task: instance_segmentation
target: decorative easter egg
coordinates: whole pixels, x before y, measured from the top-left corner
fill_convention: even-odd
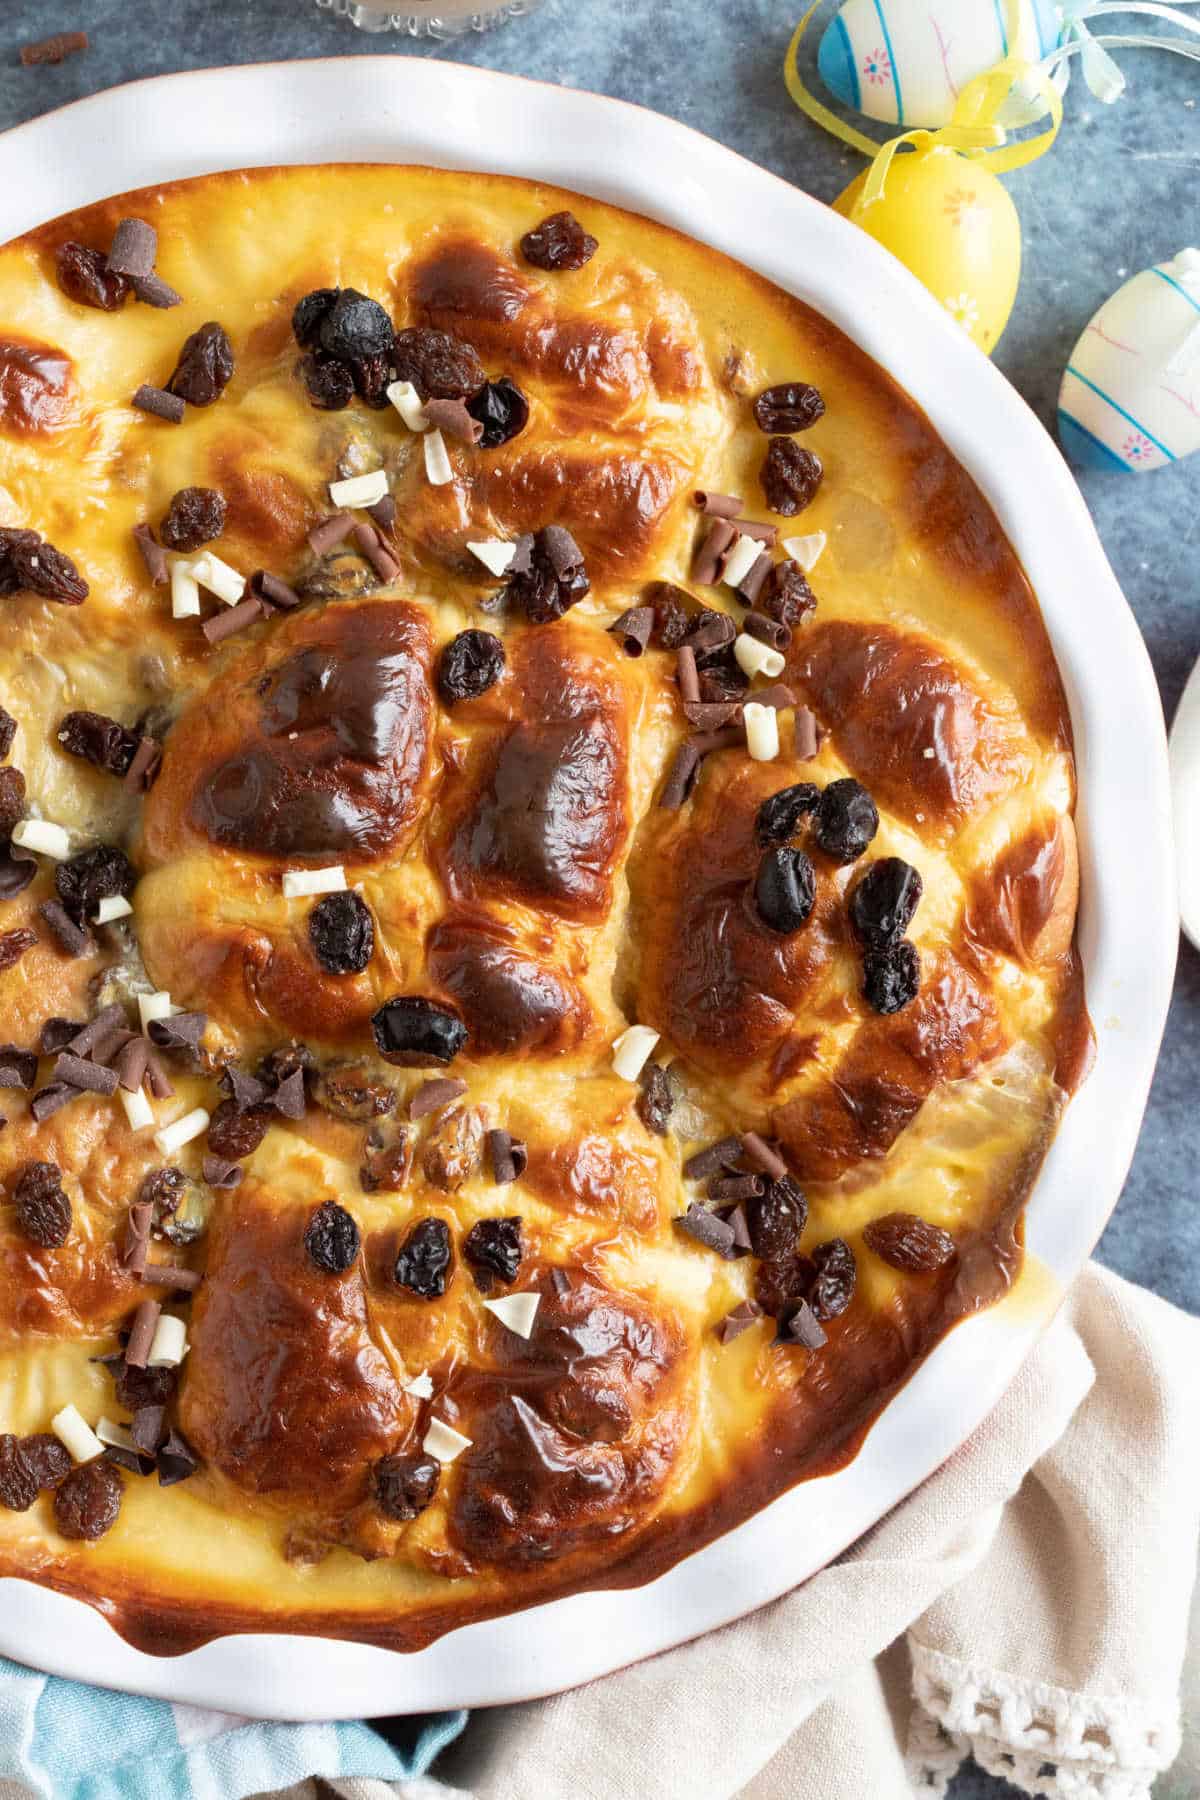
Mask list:
[[[963,86],[1011,54],[1036,63],[1058,46],[1059,24],[1054,0],[979,0],[847,0],[823,33],[818,52],[818,69],[829,90],[846,105],[874,119],[903,127],[943,127],[950,119]],[[1016,13],[1015,41],[1010,26]]]
[[[1063,449],[1080,465],[1126,472],[1158,469],[1200,449],[1200,250],[1186,249],[1171,260],[1135,275],[1097,312],[1076,345],[1061,386],[1058,418]]]
[[[1021,264],[1021,232],[1016,208],[1002,184],[985,164],[936,145],[898,153],[889,166],[882,196],[867,206],[861,200],[867,172],[854,181],[835,202],[835,210],[852,220],[898,257],[915,274],[985,352],[992,352],[1006,325],[1017,293]]]

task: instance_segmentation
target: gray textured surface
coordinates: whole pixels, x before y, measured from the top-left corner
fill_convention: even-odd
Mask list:
[[[184,68],[355,52],[444,55],[631,99],[695,125],[823,199],[832,199],[861,164],[792,109],[778,75],[799,0],[658,0],[549,0],[542,12],[489,35],[426,48],[400,37],[365,36],[305,0],[135,0],[0,0],[0,128],[122,80]],[[1017,309],[996,360],[1043,419],[1050,424],[1064,361],[1092,312],[1126,275],[1199,240],[1200,79],[1193,66],[1170,57],[1130,54],[1124,59],[1131,92],[1111,110],[1094,103],[1076,78],[1060,143],[1049,157],[1009,182],[1025,225],[1026,267]],[[1195,1312],[1200,1306],[1200,1209],[1196,1208],[1200,1120],[1194,1097],[1200,1069],[1200,957],[1184,946],[1162,1058],[1133,1171],[1098,1254],[1107,1264]],[[1197,502],[1199,459],[1145,478],[1088,475],[1083,484],[1107,551],[1146,636],[1169,718],[1200,645]],[[57,68],[27,70],[17,66],[18,45],[52,29],[88,29],[93,49]],[[953,1800],[1003,1800],[1013,1789],[971,1772],[955,1783]],[[1137,820],[1130,819],[1129,855],[1137,856]]]

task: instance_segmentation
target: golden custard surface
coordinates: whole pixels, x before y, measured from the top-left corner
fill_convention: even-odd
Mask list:
[[[156,1104],[157,1125],[219,1100],[214,1073],[299,1040],[342,1085],[389,1083],[412,1160],[371,1193],[359,1181],[369,1127],[310,1103],[302,1121],[274,1117],[236,1189],[202,1191],[208,1230],[183,1256],[204,1278],[193,1302],[156,1294],[187,1317],[190,1347],[172,1414],[202,1462],[178,1487],[127,1476],[120,1522],[94,1547],[59,1537],[48,1494],[22,1515],[0,1510],[0,1567],[89,1598],[135,1641],[166,1651],[236,1628],[319,1630],[413,1648],[455,1624],[597,1582],[640,1582],[801,1478],[844,1462],[881,1406],[954,1319],[1001,1294],[1020,1268],[1020,1209],[1086,1054],[1087,1024],[1073,934],[1078,884],[1071,729],[1037,602],[989,507],[911,401],[827,321],[712,250],[616,209],[515,180],[416,169],[346,167],[214,176],[101,204],[0,249],[0,525],[31,526],[77,562],[91,589],[77,609],[22,594],[2,601],[0,685],[32,808],[86,845],[122,843],[139,870],[130,922],[96,930],[94,954],[65,957],[36,910],[54,891],[49,862],[0,920],[40,939],[0,980],[0,1041],[33,1046],[44,1022],[157,988],[209,1019],[202,1071],[169,1058],[176,1095]],[[668,651],[630,658],[605,627],[659,579],[741,619],[732,590],[691,585],[699,491],[743,495],[748,518],[767,521],[753,395],[792,379],[816,384],[827,411],[800,439],[825,466],[818,496],[781,534],[825,533],[813,615],[794,632],[782,678],[822,726],[817,757],[798,762],[788,707],[777,761],[716,749],[678,811],[657,802],[685,725]],[[128,1207],[161,1157],[112,1099],[85,1095],[37,1126],[14,1089],[0,1148],[0,1432],[43,1432],[60,1406],[126,1420],[104,1364],[144,1291],[119,1259]],[[449,442],[453,481],[431,486],[420,441],[391,409],[315,410],[298,375],[291,309],[310,289],[349,285],[382,301],[397,323],[454,332],[530,400],[526,431],[491,452]],[[755,1289],[756,1258],[721,1259],[672,1224],[704,1190],[682,1177],[685,1158],[733,1131],[774,1136],[809,1201],[801,1252],[841,1238],[858,1263],[855,1295],[817,1350],[775,1345],[769,1318],[725,1345],[716,1328]],[[229,505],[216,553],[239,571],[272,570],[309,596],[213,649],[148,581],[131,534],[192,485],[219,488]],[[813,916],[788,936],[765,929],[752,904],[758,806],[787,785],[849,776],[870,789],[882,820],[864,859],[844,867],[817,852]],[[915,864],[925,887],[910,933],[922,960],[919,996],[888,1018],[866,1006],[847,900],[867,864],[886,855]],[[582,548],[592,591],[551,625],[485,607],[499,588],[465,546],[563,524]],[[177,309],[90,310],[59,292],[53,252],[67,238],[103,249],[130,212],[157,227],[159,273],[185,297]],[[375,1053],[370,1018],[393,995],[424,995],[456,1010],[471,1036],[449,1072],[468,1084],[450,1109],[408,1123],[408,1100],[439,1069],[386,1068]],[[330,509],[327,482],[383,465],[397,503],[398,579],[382,588],[350,544],[314,560],[305,535]],[[281,870],[337,862],[372,911],[376,951],[362,974],[326,974],[309,942],[310,901],[283,898]],[[237,368],[221,399],[172,426],[130,407],[139,384],[166,382],[185,336],[210,319],[229,332]],[[77,708],[147,725],[164,740],[162,769],[145,799],[61,750],[56,729]],[[541,1296],[528,1341],[489,1314],[460,1249],[471,1224],[517,1215],[525,1250],[513,1290]],[[373,1465],[420,1445],[433,1415],[471,1440],[412,1523],[385,1520],[370,1496]],[[652,1027],[682,1087],[668,1136],[647,1130],[610,1047],[633,1021]],[[955,1237],[956,1258],[934,1275],[897,1272],[865,1246],[864,1227],[893,1211],[915,1213]],[[71,1237],[46,1251],[19,1232],[10,1193],[29,1159],[57,1162],[74,1209]],[[446,707],[435,681],[442,646],[469,627],[504,639],[504,676],[481,697]],[[418,1300],[390,1275],[405,1232],[428,1216],[448,1223],[456,1260],[444,1298]],[[521,234],[569,204],[600,243],[582,270],[547,274],[523,260]],[[302,1242],[313,1209],[333,1199],[353,1213],[363,1250],[341,1277],[316,1269]],[[529,1164],[514,1185],[496,1186],[480,1146],[492,1128],[525,1140]],[[203,1137],[171,1159],[198,1181]],[[428,1370],[433,1401],[407,1391]]]

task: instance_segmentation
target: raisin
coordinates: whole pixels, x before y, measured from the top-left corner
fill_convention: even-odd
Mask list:
[[[348,406],[354,397],[355,385],[350,369],[343,363],[335,359],[311,355],[302,359],[298,365],[312,404],[322,410],[338,411]]]
[[[491,633],[472,629],[460,633],[443,648],[439,661],[437,679],[440,696],[448,707],[457,701],[478,698],[499,680],[505,667],[505,653],[501,641]]]
[[[653,611],[655,622],[650,641],[653,647],[671,650],[677,649],[688,635],[693,625],[693,598],[676,585],[665,581],[656,581],[649,584],[641,596],[642,604],[649,605]]]
[[[468,403],[467,410],[471,417],[483,425],[483,434],[477,446],[481,449],[494,449],[513,439],[525,429],[529,418],[529,402],[518,387],[506,376],[495,382],[487,382]]]
[[[440,1298],[445,1292],[453,1258],[449,1228],[443,1220],[430,1216],[416,1222],[405,1237],[395,1263],[394,1276],[396,1283],[423,1299]]]
[[[484,1132],[482,1114],[475,1108],[460,1108],[446,1113],[438,1126],[436,1134],[427,1142],[422,1159],[422,1173],[431,1185],[446,1193],[454,1193],[477,1171],[481,1163]]]
[[[73,1465],[71,1455],[53,1433],[38,1433],[22,1439],[19,1446],[21,1455],[41,1490],[52,1490],[69,1474]]]
[[[668,1123],[676,1102],[675,1089],[666,1069],[658,1062],[648,1061],[643,1067],[639,1076],[640,1093],[636,1105],[637,1115],[647,1130],[662,1137],[667,1135]]]
[[[813,783],[798,783],[769,796],[759,807],[755,821],[755,835],[757,843],[762,847],[785,843],[796,834],[803,817],[816,811],[821,797],[821,790]]]
[[[233,1099],[222,1099],[211,1115],[207,1137],[207,1148],[209,1153],[225,1160],[240,1161],[250,1156],[258,1147],[266,1133],[271,1121],[271,1110],[264,1106],[240,1111]]]
[[[17,728],[17,721],[4,707],[0,705],[0,761],[7,757],[11,751]]]
[[[182,552],[192,551],[220,536],[225,526],[227,508],[224,496],[216,489],[194,486],[178,490],[174,495],[160,527],[160,535],[163,545]]]
[[[19,1176],[11,1195],[16,1211],[17,1224],[26,1237],[44,1248],[59,1248],[67,1241],[72,1225],[72,1205],[61,1184],[61,1171],[54,1162],[34,1162],[26,1163]]]
[[[347,364],[354,390],[365,403],[376,410],[382,410],[389,405],[387,389],[392,380],[391,364],[388,355],[373,355],[351,358]]]
[[[134,1414],[144,1406],[165,1406],[173,1396],[177,1383],[179,1371],[172,1367],[138,1369],[126,1364],[123,1357],[113,1370],[117,1401],[122,1408]]]
[[[835,1238],[814,1248],[810,1256],[817,1273],[806,1296],[818,1319],[827,1320],[839,1316],[849,1306],[856,1283],[857,1267],[853,1252],[843,1239]]]
[[[522,237],[520,247],[525,258],[531,265],[546,271],[573,271],[582,268],[597,253],[598,241],[586,231],[569,210],[563,210],[549,216]]]
[[[763,852],[755,881],[754,894],[758,916],[774,931],[785,935],[798,930],[809,920],[815,900],[815,873],[811,861],[803,851],[787,847],[772,847]]]
[[[900,858],[890,857],[872,863],[854,889],[850,904],[850,918],[853,929],[863,944],[874,950],[884,949],[903,936],[919,904],[923,890],[922,877],[917,869]]]
[[[817,602],[806,575],[799,563],[792,559],[786,559],[773,566],[756,602],[757,607],[768,616],[789,629],[794,629],[814,612]]]
[[[863,964],[863,996],[876,1013],[886,1016],[899,1012],[915,998],[920,989],[920,958],[915,946],[908,940],[903,939],[885,949],[866,952]]]
[[[92,711],[73,711],[63,717],[57,730],[57,740],[65,752],[112,774],[122,776],[127,772],[139,742],[138,736],[114,719]]]
[[[370,909],[358,894],[352,891],[332,893],[318,902],[309,915],[309,935],[315,958],[325,972],[337,975],[362,973],[370,962],[375,946],[374,922]]]
[[[7,561],[15,579],[15,591],[26,591],[64,604],[79,605],[90,590],[72,560],[46,541],[39,541],[32,545],[21,544],[8,548]]]
[[[321,324],[336,302],[340,291],[336,288],[323,288],[312,291],[301,299],[294,308],[292,316],[292,329],[297,342],[303,349],[313,349],[319,344]]]
[[[808,1209],[807,1198],[796,1182],[788,1175],[771,1182],[764,1194],[745,1201],[747,1223],[754,1254],[765,1261],[777,1261],[789,1258],[795,1253],[798,1240],[806,1222]]]
[[[54,1510],[58,1530],[66,1538],[94,1541],[104,1536],[117,1523],[123,1496],[123,1482],[115,1467],[102,1457],[73,1469],[55,1491]]]
[[[411,382],[422,401],[437,398],[470,400],[486,384],[486,373],[474,347],[446,332],[426,327],[415,327],[396,333],[392,349],[392,364],[397,380]]]
[[[482,1219],[468,1233],[462,1245],[464,1258],[471,1265],[476,1287],[483,1292],[489,1292],[496,1279],[509,1286],[517,1277],[523,1253],[521,1217]]]
[[[223,327],[215,320],[204,324],[188,337],[181,350],[177,365],[166,385],[167,391],[196,407],[207,407],[218,399],[232,377],[235,365],[231,343]]]
[[[17,928],[4,932],[0,932],[0,973],[15,965],[27,951],[33,948],[38,942],[37,933],[27,928]]]
[[[315,1071],[315,1057],[306,1045],[294,1041],[273,1051],[259,1064],[257,1072],[259,1078],[273,1087],[279,1085],[299,1069],[307,1076]]]
[[[767,1314],[777,1319],[805,1297],[816,1273],[813,1263],[804,1256],[794,1254],[760,1262],[755,1272],[754,1282],[755,1299]]]
[[[749,686],[749,678],[737,663],[731,645],[716,652],[707,654],[705,665],[699,672],[699,684],[702,700],[714,702],[741,701]]]
[[[148,1172],[140,1185],[138,1197],[140,1203],[151,1205],[153,1210],[152,1223],[159,1228],[165,1220],[176,1214],[189,1184],[189,1179],[181,1169],[173,1166],[164,1166]]]
[[[23,1454],[17,1440],[11,1433],[0,1434],[0,1507],[15,1512],[25,1512],[35,1503],[39,1492],[39,1483]]]
[[[817,456],[788,437],[772,437],[760,474],[760,480],[768,508],[780,516],[791,517],[803,511],[813,500],[820,486],[823,474],[823,465]]]
[[[528,568],[512,576],[507,591],[509,598],[521,605],[532,623],[538,624],[551,622],[559,618],[590,591],[590,581],[585,568],[582,553],[571,534],[562,526],[548,526],[538,532],[533,541]]]
[[[11,837],[12,831],[25,813],[26,782],[22,772],[11,766],[0,769],[0,840],[7,842]]]
[[[384,1083],[372,1080],[363,1065],[339,1065],[319,1071],[313,1085],[313,1099],[321,1108],[335,1117],[353,1123],[361,1123],[385,1116],[395,1110],[396,1092]]]
[[[415,1454],[398,1454],[382,1458],[372,1469],[372,1487],[377,1505],[385,1517],[397,1522],[406,1522],[415,1518],[427,1508],[435,1496],[440,1479],[441,1465],[432,1457]]]
[[[67,241],[58,248],[55,259],[56,278],[60,290],[69,298],[81,304],[110,312],[122,308],[133,289],[128,277],[108,268],[106,254],[73,241]]]
[[[774,385],[760,393],[754,402],[754,418],[760,430],[767,434],[800,432],[815,424],[825,413],[825,405],[819,390],[804,381]]]
[[[406,1184],[411,1170],[412,1152],[407,1132],[402,1129],[397,1131],[390,1143],[372,1142],[368,1137],[368,1149],[359,1171],[360,1186],[363,1192],[398,1191]]]
[[[122,851],[112,846],[98,845],[58,864],[55,873],[56,893],[69,915],[81,926],[93,919],[101,900],[116,896],[129,897],[137,881],[136,871]]]
[[[337,291],[331,305],[322,309],[316,328],[320,346],[327,353],[347,360],[385,356],[391,352],[394,335],[393,323],[383,305],[355,289],[348,287]]]
[[[815,816],[815,838],[821,849],[837,862],[850,863],[863,854],[878,830],[879,816],[873,799],[864,787],[851,777],[833,781],[824,789]]]
[[[395,1065],[420,1067],[432,1064],[449,1064],[467,1043],[469,1034],[466,1026],[454,1011],[422,996],[398,996],[386,1002],[372,1017],[371,1024],[377,1049],[384,1060]]]
[[[896,1210],[869,1223],[863,1231],[864,1240],[870,1249],[891,1267],[908,1272],[930,1272],[944,1267],[956,1258],[957,1250],[954,1238],[947,1232],[914,1214]]]
[[[310,1259],[316,1267],[330,1274],[340,1275],[348,1271],[358,1256],[361,1242],[359,1227],[349,1212],[334,1201],[326,1201],[313,1212],[304,1233],[304,1245]]]

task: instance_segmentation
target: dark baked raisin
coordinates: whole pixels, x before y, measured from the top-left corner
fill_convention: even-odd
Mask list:
[[[651,646],[674,651],[682,644],[692,628],[694,605],[692,598],[686,591],[669,582],[655,580],[643,590],[641,601],[653,610],[655,622],[651,637]]]
[[[749,1198],[745,1203],[746,1219],[754,1255],[768,1261],[784,1260],[793,1256],[807,1219],[808,1206],[806,1197],[796,1182],[788,1175],[771,1182],[763,1195]]]
[[[846,1310],[853,1295],[857,1274],[857,1265],[851,1248],[841,1238],[834,1238],[814,1248],[810,1256],[817,1274],[805,1296],[819,1319],[827,1320],[838,1316]]]
[[[493,634],[473,628],[460,633],[444,647],[439,660],[437,678],[439,693],[447,707],[458,701],[478,698],[499,680],[505,667],[505,653],[501,641]]]
[[[26,591],[63,604],[79,605],[89,592],[88,585],[71,559],[44,540],[31,544],[22,543],[8,548],[6,560],[15,582],[15,591]]]
[[[549,216],[522,237],[520,246],[525,259],[534,266],[546,271],[573,271],[583,267],[592,258],[598,247],[598,241],[588,233],[569,210],[562,210]]]
[[[394,335],[392,322],[385,308],[378,302],[351,287],[338,290],[332,304],[322,310],[316,329],[321,348],[332,355],[347,359],[376,357],[390,353]]]
[[[462,1247],[464,1257],[472,1269],[476,1287],[485,1293],[490,1291],[495,1280],[510,1285],[518,1275],[523,1252],[521,1217],[482,1219],[467,1234]]]
[[[799,432],[808,428],[823,416],[826,408],[823,399],[816,387],[804,382],[793,382],[773,386],[760,393],[754,403],[754,418],[760,429],[766,434]]]
[[[449,1228],[443,1220],[430,1216],[416,1222],[405,1237],[395,1263],[394,1278],[398,1285],[406,1288],[419,1297],[429,1299],[441,1297],[445,1293],[453,1258]]]
[[[17,1224],[26,1237],[45,1248],[59,1248],[67,1241],[72,1225],[72,1205],[61,1184],[61,1171],[56,1163],[35,1161],[26,1164],[21,1171],[12,1190],[11,1197],[16,1210]]]
[[[486,372],[473,346],[445,332],[426,327],[414,327],[396,333],[392,349],[392,365],[397,380],[411,382],[422,400],[437,398],[470,400],[486,383]]]
[[[754,896],[758,915],[773,931],[784,934],[798,930],[809,920],[815,900],[815,873],[811,861],[803,851],[788,847],[771,847],[763,852],[755,881]]]
[[[318,1072],[313,1083],[312,1096],[317,1105],[335,1117],[353,1123],[364,1123],[390,1114],[395,1109],[396,1093],[390,1086],[372,1077],[364,1065],[348,1064],[329,1067]]]
[[[139,1202],[150,1205],[153,1210],[153,1225],[158,1226],[177,1212],[189,1184],[189,1179],[182,1169],[171,1166],[164,1166],[148,1172],[143,1179],[138,1192]]]
[[[334,1201],[326,1201],[313,1212],[304,1233],[305,1248],[310,1259],[316,1267],[330,1274],[343,1274],[350,1268],[358,1256],[361,1240],[359,1228],[351,1214]]]
[[[24,775],[19,769],[10,766],[0,769],[0,841],[7,842],[11,837],[12,831],[25,813],[26,785]]]
[[[22,1439],[19,1446],[21,1455],[37,1482],[39,1489],[44,1491],[55,1488],[69,1473],[73,1465],[71,1456],[59,1439],[51,1432],[30,1435]]]
[[[813,783],[798,783],[781,790],[767,798],[759,807],[755,821],[756,842],[762,847],[785,843],[796,834],[802,818],[816,811],[821,797],[821,790]]]
[[[101,900],[115,896],[129,897],[136,885],[137,873],[122,851],[113,846],[98,845],[58,864],[55,873],[55,886],[58,897],[71,917],[81,926],[94,918]]]
[[[206,407],[218,399],[233,376],[235,364],[231,343],[223,327],[216,320],[205,323],[189,336],[182,347],[177,365],[166,385],[167,391],[196,407]]]
[[[865,851],[878,830],[879,815],[872,797],[860,783],[852,778],[843,778],[830,783],[824,790],[815,814],[815,838],[819,846],[828,856],[842,863],[852,862]]]
[[[884,949],[865,953],[863,965],[863,994],[869,1005],[878,1013],[886,1016],[900,1011],[916,997],[920,987],[920,958],[915,946],[908,940],[902,939]]]
[[[522,606],[531,622],[538,624],[551,622],[559,618],[589,592],[590,584],[582,554],[572,535],[562,526],[551,525],[535,534],[527,568],[511,576],[507,591],[509,598]]]
[[[376,410],[382,410],[389,405],[387,389],[392,380],[390,356],[383,354],[355,357],[347,362],[354,390],[365,403]]]
[[[676,1103],[676,1091],[667,1070],[658,1062],[648,1061],[643,1067],[639,1076],[640,1093],[636,1105],[637,1115],[648,1131],[663,1137],[667,1135],[669,1120]]]
[[[469,1032],[457,1013],[422,996],[398,996],[388,1001],[373,1015],[371,1023],[377,1049],[384,1060],[396,1065],[417,1067],[450,1063],[468,1041]]]
[[[354,398],[355,388],[353,377],[348,366],[337,359],[310,354],[300,360],[298,367],[313,405],[323,410],[337,411],[346,408]]]
[[[478,1108],[456,1108],[443,1113],[435,1133],[426,1143],[422,1157],[422,1173],[431,1185],[446,1193],[454,1193],[477,1171],[481,1163],[484,1137],[484,1118]]]
[[[17,721],[4,707],[0,705],[0,761],[7,757],[11,751],[17,728]]]
[[[122,1408],[134,1414],[144,1406],[165,1406],[174,1394],[180,1372],[174,1367],[149,1368],[141,1369],[127,1365],[122,1358],[113,1370],[117,1401]]]
[[[297,342],[303,349],[314,349],[319,342],[321,324],[336,302],[340,290],[336,288],[321,288],[308,293],[296,304],[292,316],[292,329]]]
[[[160,535],[163,545],[178,551],[192,551],[219,537],[225,526],[227,508],[224,496],[217,489],[195,486],[181,489],[175,493],[160,527]]]
[[[37,933],[27,928],[15,928],[8,931],[0,932],[0,973],[13,966],[38,942]]]
[[[264,1106],[240,1111],[233,1099],[222,1099],[211,1115],[207,1137],[207,1149],[210,1154],[226,1160],[239,1161],[248,1157],[259,1147],[271,1121],[271,1110]]]
[[[414,1453],[393,1455],[376,1462],[372,1471],[372,1487],[379,1510],[387,1518],[397,1522],[406,1522],[415,1518],[427,1508],[436,1494],[442,1467],[433,1457]]]
[[[56,280],[61,291],[73,301],[105,311],[115,311],[123,306],[133,289],[128,277],[108,268],[106,254],[73,241],[67,241],[60,246],[55,255]]]
[[[467,404],[467,412],[484,427],[478,448],[491,449],[499,447],[521,433],[526,427],[529,417],[529,403],[518,387],[506,376],[495,382],[486,382]]]
[[[768,507],[778,515],[790,517],[802,512],[813,500],[820,486],[823,474],[823,465],[817,456],[788,437],[772,437],[760,474],[760,481]]]
[[[23,1454],[16,1438],[12,1434],[4,1433],[0,1435],[0,1507],[15,1512],[25,1512],[35,1503],[39,1492],[39,1483]]]
[[[65,1538],[92,1541],[102,1538],[115,1524],[119,1515],[123,1496],[123,1483],[115,1467],[102,1457],[73,1469],[54,1492],[54,1512],[58,1530]]]
[[[359,1181],[363,1192],[398,1191],[407,1183],[412,1163],[412,1150],[407,1131],[398,1129],[390,1142],[372,1142],[369,1135],[367,1151],[359,1170]]]
[[[946,1231],[912,1213],[895,1211],[869,1223],[863,1231],[864,1240],[870,1249],[893,1268],[910,1272],[929,1272],[942,1268],[955,1259],[957,1250],[954,1238]]]
[[[890,857],[873,862],[855,887],[850,904],[851,924],[860,941],[870,949],[883,949],[903,936],[915,913],[923,892],[922,877],[917,869],[900,858]]]
[[[755,1271],[754,1284],[755,1299],[767,1314],[777,1319],[805,1297],[816,1273],[813,1263],[806,1257],[792,1253],[779,1258],[761,1261]]]
[[[370,962],[375,946],[374,922],[370,909],[358,894],[351,890],[328,894],[315,905],[309,917],[309,937],[317,961],[325,971],[336,975],[361,973]]]
[[[123,776],[128,770],[139,741],[138,735],[110,717],[92,711],[74,711],[64,715],[57,732],[57,740],[64,751],[112,774]]]
[[[773,566],[756,602],[757,608],[768,616],[792,631],[815,610],[817,602],[802,566],[793,559],[786,559]]]

